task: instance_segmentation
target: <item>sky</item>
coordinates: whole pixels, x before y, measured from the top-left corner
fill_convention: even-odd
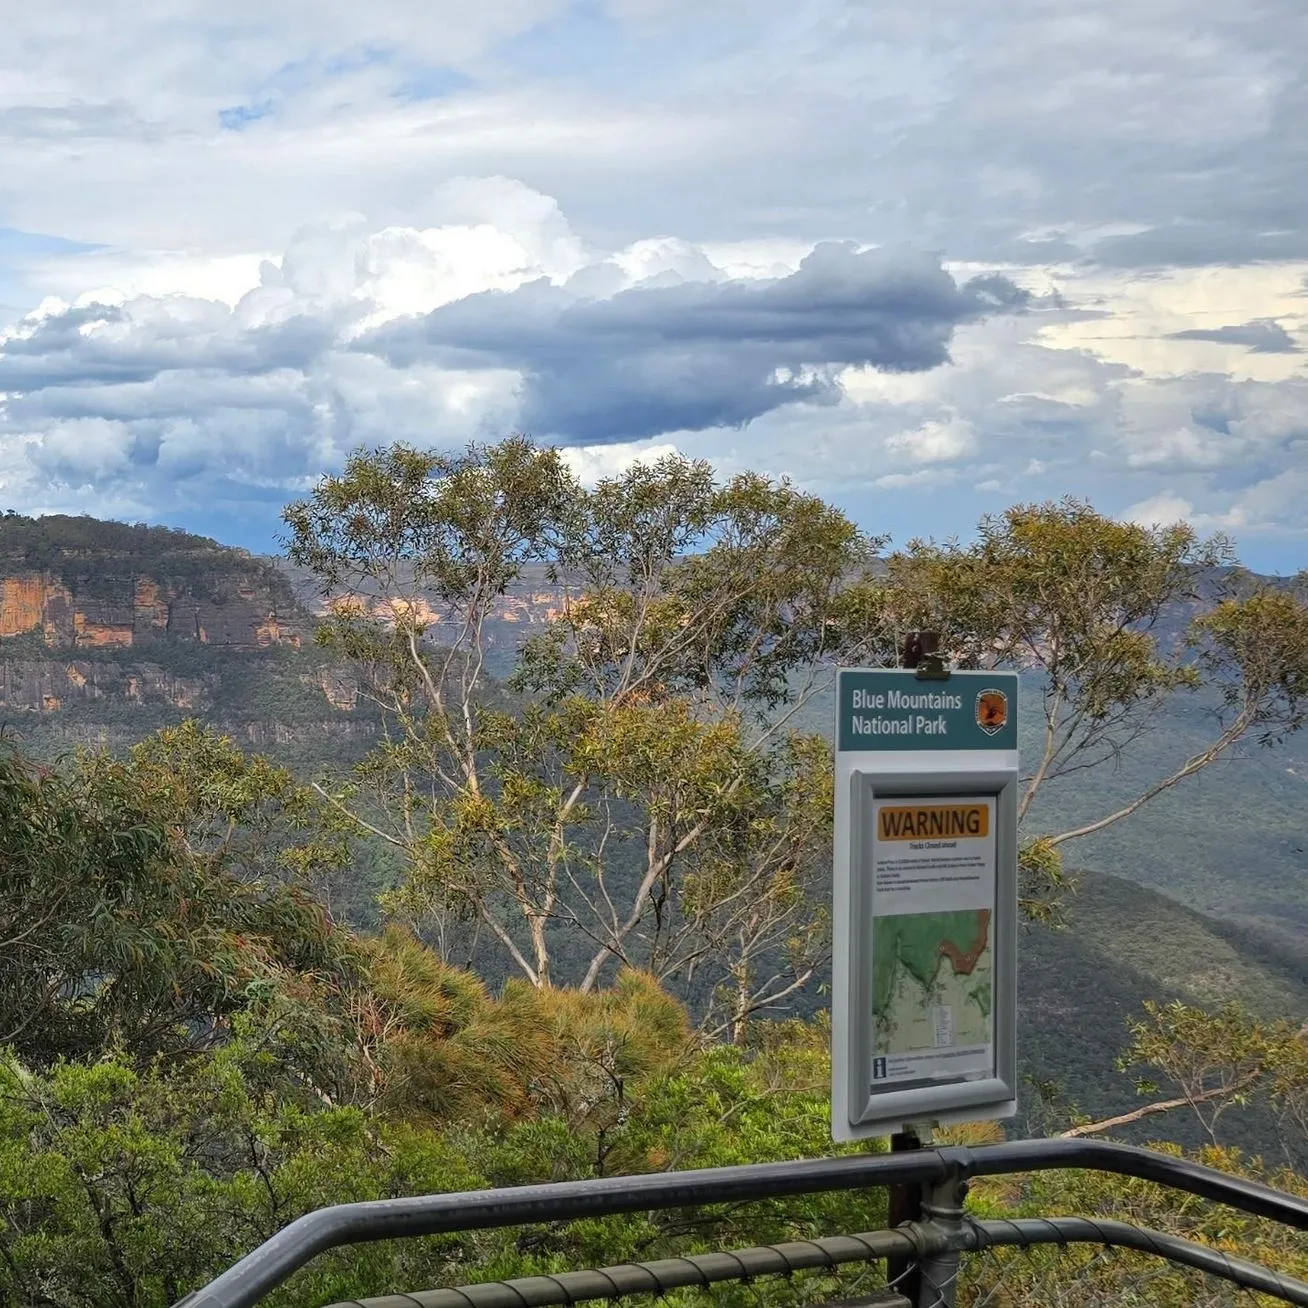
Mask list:
[[[1308,567],[1308,6],[1298,0],[1012,0],[985,6],[958,0],[497,0],[475,7],[449,0],[149,0],[100,0],[95,6],[11,5],[0,50],[0,507],[175,524],[259,551],[276,548],[280,510],[356,450],[398,440],[447,449],[520,431],[559,446],[587,482],[670,452],[793,479],[894,540],[969,534],[983,513],[1072,494],[1119,518],[1227,532],[1251,567],[1283,573]]]

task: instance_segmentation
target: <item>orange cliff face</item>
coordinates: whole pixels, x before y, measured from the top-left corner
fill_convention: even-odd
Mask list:
[[[167,631],[169,619],[169,602],[163,595],[157,582],[150,577],[140,577],[136,580],[133,599],[134,620],[134,629],[138,631],[142,629],[162,634]]]
[[[290,630],[280,621],[274,611],[254,628],[257,645],[262,648],[274,645],[288,644],[297,648],[301,645],[301,637],[297,632]]]
[[[50,648],[126,648],[148,637],[164,637],[252,649],[281,645],[300,646],[302,637],[294,618],[279,612],[269,587],[246,577],[236,578],[223,599],[198,599],[185,581],[139,577],[124,580],[116,599],[92,598],[73,593],[59,580],[48,572],[26,572],[0,577],[0,639],[39,633]]]
[[[133,645],[134,635],[133,625],[129,623],[108,623],[89,620],[83,611],[74,610],[74,644],[78,647],[126,647]]]
[[[71,597],[64,588],[40,573],[0,578],[0,637],[12,637],[41,630],[49,644],[53,633],[46,630],[47,610],[53,591],[71,609]]]

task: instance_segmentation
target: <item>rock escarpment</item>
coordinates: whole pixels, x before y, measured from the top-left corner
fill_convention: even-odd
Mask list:
[[[218,679],[214,676],[181,676],[156,663],[124,663],[83,660],[19,659],[0,657],[0,706],[19,711],[53,711],[78,703],[118,701],[129,705],[168,704],[181,709],[202,711],[209,706]]]
[[[239,738],[311,740],[316,729],[357,719],[357,689],[349,677],[326,665],[311,643],[314,619],[297,600],[285,577],[264,559],[177,531],[68,517],[25,518],[11,513],[0,516],[0,715],[33,743],[43,739],[127,743],[184,716],[200,716]],[[366,733],[365,724],[355,723],[349,734]]]
[[[51,649],[70,650],[108,647],[123,648],[160,638],[250,650],[285,644],[299,646],[306,632],[292,596],[280,577],[255,560],[248,559],[248,570],[234,569],[227,561],[210,576],[161,576],[142,573],[137,560],[110,556],[99,560],[77,560],[61,571],[28,569],[21,560],[0,556],[0,639],[33,634]]]

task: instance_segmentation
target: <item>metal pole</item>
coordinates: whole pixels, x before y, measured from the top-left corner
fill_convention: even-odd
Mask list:
[[[923,1241],[924,1248],[937,1251],[924,1254],[918,1264],[915,1294],[912,1299],[917,1308],[954,1308],[964,1235],[964,1205],[967,1192],[967,1184],[954,1176],[922,1187],[920,1231],[936,1238]]]
[[[906,636],[900,655],[901,665],[907,669],[916,669],[920,677],[938,664],[939,634],[931,631],[911,631]],[[892,1229],[910,1223],[919,1223],[922,1216],[921,1203],[923,1191],[921,1184],[910,1184],[888,1186],[888,1224]],[[896,1256],[887,1259],[887,1282],[911,1302],[917,1303],[920,1279],[915,1258]],[[897,1153],[920,1150],[931,1141],[931,1127],[905,1123],[902,1131],[891,1135],[890,1152]]]
[[[909,1182],[888,1186],[888,1225],[892,1230],[905,1225],[920,1223],[922,1216],[921,1204],[924,1187],[919,1183]],[[912,1303],[917,1303],[918,1265],[914,1254],[899,1254],[887,1258],[887,1283]],[[930,1130],[906,1123],[904,1129],[890,1137],[890,1149],[893,1154],[921,1150],[930,1140]]]

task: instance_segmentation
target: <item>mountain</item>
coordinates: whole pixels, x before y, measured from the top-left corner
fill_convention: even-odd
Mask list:
[[[1127,1040],[1126,1023],[1141,1014],[1143,1000],[1177,1000],[1209,1008],[1236,999],[1263,1017],[1308,1017],[1308,841],[1302,814],[1308,810],[1308,737],[1307,732],[1271,750],[1248,745],[1157,800],[1126,822],[1064,848],[1080,883],[1062,930],[1033,925],[1024,929],[1020,950],[1020,1055],[1027,1084],[1021,1126],[1028,1132],[1062,1124],[1072,1109],[1096,1119],[1126,1111],[1140,1103],[1132,1076],[1114,1069]],[[1062,831],[1114,810],[1211,741],[1217,704],[1201,694],[1179,697],[1115,765],[1050,784],[1030,816],[1033,830]],[[491,659],[497,672],[508,671],[518,640],[561,605],[562,595],[538,569],[526,574],[488,626]],[[1230,1135],[1250,1148],[1273,1154],[1278,1147],[1275,1127],[1263,1114],[1228,1117]],[[1135,1138],[1201,1143],[1195,1119],[1178,1113],[1134,1128]],[[817,694],[794,721],[798,728],[831,736],[835,710],[833,694]],[[282,560],[269,560],[284,573],[304,607],[320,613],[327,603],[308,576]],[[1177,604],[1161,615],[1155,632],[1166,645],[1181,641],[1196,606]],[[1208,602],[1225,594],[1232,576],[1216,571],[1202,586]],[[1038,749],[1038,723],[1027,714],[1020,744],[1027,756]],[[1044,1082],[1056,1087],[1057,1101],[1043,1106],[1033,1087]],[[1039,681],[1023,675],[1023,696],[1039,696]],[[816,992],[807,998],[814,1007],[824,1002]]]
[[[184,532],[66,517],[29,519],[10,514],[0,519],[0,716],[42,750],[95,741],[119,747],[167,722],[198,713],[242,742],[308,765],[349,763],[366,749],[378,726],[347,668],[336,666],[309,639],[315,617],[327,605],[313,578],[283,559],[257,557]],[[1127,822],[1063,848],[1075,866],[1120,876],[1269,938],[1308,931],[1308,841],[1301,816],[1308,802],[1308,732],[1270,751],[1248,746],[1158,799]],[[1214,704],[1200,696],[1181,697],[1117,764],[1047,786],[1030,817],[1031,829],[1063,830],[1104,814],[1211,740]],[[530,568],[508,592],[488,625],[489,667],[498,676],[508,672],[522,635],[547,620],[562,599],[541,568]],[[802,729],[830,734],[834,713],[831,694],[821,694],[794,721]],[[1188,614],[1179,607],[1163,621],[1164,636],[1181,631]],[[1026,714],[1022,745],[1027,754],[1037,747],[1036,726]],[[1027,677],[1023,694],[1038,694],[1038,685]],[[1214,574],[1213,593],[1228,579]]]
[[[327,602],[312,577],[283,559],[255,557],[182,532],[72,518],[24,519],[11,514],[0,520],[0,713],[43,749],[95,741],[120,746],[165,722],[198,712],[247,744],[308,765],[349,763],[367,748],[377,726],[346,668],[335,667],[307,638]],[[1267,937],[1308,930],[1308,855],[1301,814],[1308,800],[1307,732],[1272,750],[1244,747],[1112,829],[1063,848],[1075,866],[1123,877]],[[1031,815],[1031,829],[1062,830],[1110,811],[1211,740],[1213,703],[1200,696],[1180,697],[1119,763],[1048,786]],[[488,623],[488,666],[497,675],[508,673],[520,639],[559,608],[562,595],[539,568],[528,568]],[[818,695],[795,720],[797,727],[830,735],[834,709],[830,694]],[[1178,605],[1159,624],[1164,640],[1182,631],[1190,611]],[[1022,744],[1027,753],[1037,747],[1036,729],[1027,714]],[[1215,596],[1230,578],[1215,573],[1208,584]],[[1024,694],[1038,694],[1038,684],[1025,678]],[[441,617],[433,597],[427,596],[433,620]]]
[[[1061,1122],[1070,1109],[1096,1119],[1127,1111],[1147,1101],[1136,1092],[1133,1075],[1115,1070],[1114,1062],[1127,1045],[1126,1022],[1139,1016],[1144,999],[1181,1002],[1210,1009],[1235,1000],[1261,1019],[1308,1018],[1308,935],[1254,932],[1226,919],[1203,914],[1120,877],[1085,871],[1062,929],[1031,925],[1022,930],[1019,946],[1019,1061],[1028,1081],[1023,1090],[1021,1124],[1027,1133]],[[1223,1125],[1225,1138],[1269,1157],[1279,1156],[1281,1143],[1270,1117],[1256,1109],[1228,1114]],[[1203,1143],[1195,1118],[1182,1110],[1115,1134],[1138,1143],[1165,1138],[1192,1145]],[[1042,1104],[1034,1086],[1052,1082],[1054,1103]]]
[[[486,623],[487,666],[492,676],[504,678],[512,671],[518,645],[531,628],[541,626],[555,615],[565,601],[561,586],[548,578],[544,565],[525,565],[518,580],[507,589]],[[285,578],[298,604],[306,611],[316,616],[324,616],[334,596],[325,594],[314,575],[281,556],[264,556],[262,561]],[[447,617],[434,594],[413,583],[413,574],[400,571],[399,582],[404,591],[418,607],[422,618],[437,628]],[[362,601],[373,613],[385,615],[386,602],[381,596],[378,589],[365,579],[351,597]]]
[[[0,518],[0,639],[34,635],[51,651],[126,649],[160,639],[251,650],[286,644],[298,647],[309,631],[304,614],[282,576],[244,551],[225,548],[213,541],[176,530],[61,516],[31,519],[11,512]]]
[[[76,518],[30,518],[0,517],[0,718],[35,753],[48,756],[76,744],[127,745],[163,725],[194,715],[305,772],[349,765],[370,747],[379,723],[349,674],[311,641],[315,617],[326,605],[310,578],[283,560],[257,557],[184,532]],[[1059,1086],[1052,1122],[1070,1106],[1095,1117],[1122,1111],[1138,1102],[1132,1080],[1112,1066],[1125,1041],[1125,1024],[1147,997],[1213,1005],[1235,997],[1266,1016],[1308,1015],[1308,861],[1303,816],[1308,809],[1308,739],[1294,738],[1274,751],[1251,748],[1201,774],[1107,833],[1066,847],[1082,879],[1064,930],[1025,928],[1020,952],[1022,1066],[1033,1082]],[[1038,829],[1060,829],[1106,811],[1194,751],[1211,730],[1211,704],[1195,697],[1178,700],[1120,764],[1050,787],[1032,818]],[[489,626],[492,667],[504,673],[523,634],[547,620],[561,597],[542,575],[530,574],[504,598]],[[378,851],[365,851],[370,866],[359,868],[338,902],[364,925],[372,921],[366,888],[393,874]],[[809,703],[798,726],[829,734],[835,707],[828,695]],[[1240,1128],[1251,1145],[1270,1148],[1269,1124],[1256,1118]],[[1027,1130],[1041,1126],[1039,1098],[1024,1094]],[[1166,1130],[1183,1138],[1193,1127],[1176,1117]],[[1154,1118],[1147,1133],[1157,1139],[1163,1124]]]
[[[333,741],[368,738],[376,726],[357,710],[357,691],[346,670],[335,668],[312,644],[313,617],[297,600],[285,578],[264,560],[198,536],[170,529],[60,516],[32,519],[9,513],[0,518],[0,718],[36,752],[51,754],[74,744],[103,744],[118,749],[170,722],[201,715],[253,747],[307,747],[310,755],[323,753]]]

